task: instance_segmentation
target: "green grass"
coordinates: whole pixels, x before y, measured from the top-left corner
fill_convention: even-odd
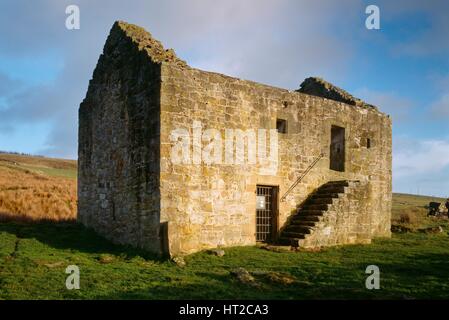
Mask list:
[[[354,245],[330,248],[317,252],[290,252],[276,253],[256,247],[237,247],[226,249],[225,257],[217,257],[204,252],[186,256],[187,267],[182,268],[167,260],[159,259],[139,250],[114,245],[81,226],[76,224],[32,224],[2,223],[0,227],[0,299],[212,299],[366,299],[449,298],[449,240],[447,228],[443,234],[433,235],[414,233],[395,235],[390,239],[377,239],[370,245]],[[243,267],[250,271],[272,271],[288,275],[296,280],[291,284],[279,284],[262,274],[256,276],[256,286],[241,283],[229,272],[238,267]],[[65,285],[65,267],[74,264],[80,267],[81,290],[66,290]],[[365,290],[366,267],[372,264],[379,266],[381,273],[381,290]]]
[[[75,169],[57,168],[43,167],[27,165],[20,165],[19,167],[36,173],[45,175],[49,176],[67,178],[76,179],[77,177],[77,170]]]
[[[394,211],[399,209],[415,207],[420,208],[424,208],[430,202],[437,202],[444,203],[446,199],[442,198],[434,197],[408,194],[394,193],[393,196],[392,210]]]

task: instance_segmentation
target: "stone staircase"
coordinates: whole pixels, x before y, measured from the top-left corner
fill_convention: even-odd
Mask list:
[[[290,218],[285,228],[281,232],[278,242],[281,245],[290,245],[294,247],[300,247],[301,243],[315,231],[325,215],[337,205],[339,201],[345,197],[350,191],[351,187],[354,187],[359,182],[355,181],[342,180],[344,181],[332,181],[325,184],[318,188],[315,192],[311,194],[298,210],[297,213]]]

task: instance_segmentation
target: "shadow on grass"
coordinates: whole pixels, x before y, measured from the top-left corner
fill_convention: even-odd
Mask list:
[[[123,299],[128,300],[132,299],[145,300],[177,300],[200,299],[236,299],[234,298],[248,299],[257,297],[257,293],[254,292],[254,288],[249,287],[245,287],[236,283],[230,279],[229,275],[222,275],[202,274],[200,279],[186,281],[184,277],[181,279],[172,278],[163,283],[138,289],[130,290],[118,290],[105,294],[95,296],[94,299],[106,300],[117,299]],[[259,293],[259,299],[262,299],[262,295]]]
[[[64,222],[50,222],[46,221],[29,223],[25,222],[10,221],[10,222],[0,222],[0,232],[13,234],[20,239],[34,239],[55,249],[69,250],[73,252],[77,252],[91,254],[108,254],[120,256],[126,259],[131,259],[135,257],[141,257],[147,260],[164,261],[167,259],[147,252],[141,249],[134,248],[129,246],[115,244],[97,234],[92,230],[72,221]]]

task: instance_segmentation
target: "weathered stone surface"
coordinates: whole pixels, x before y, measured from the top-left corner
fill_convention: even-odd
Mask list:
[[[107,40],[89,85],[87,94],[79,109],[79,160],[78,193],[78,218],[81,223],[92,228],[109,239],[117,243],[134,245],[158,253],[162,251],[160,237],[161,228],[160,219],[159,170],[160,148],[160,105],[160,64],[156,63],[158,59],[151,56],[137,45],[137,31],[133,26],[115,23]],[[146,43],[152,43],[149,39]]]
[[[325,99],[323,94],[314,95],[290,91],[189,67],[139,27],[118,22],[112,28],[90,82],[87,94],[79,109],[79,221],[115,242],[141,247],[156,253],[182,254],[224,246],[256,244],[256,188],[257,184],[277,186],[281,197],[321,152],[325,155],[278,207],[279,212],[277,223],[279,231],[302,202],[315,190],[328,181],[341,180],[360,181],[360,189],[355,188],[328,216],[316,234],[312,235],[307,245],[327,245],[349,243],[368,243],[372,237],[390,236],[391,193],[391,119],[381,112],[342,95],[344,102]],[[261,163],[236,165],[195,163],[185,164],[173,163],[171,154],[174,143],[171,139],[172,130],[183,129],[192,135],[195,121],[200,122],[202,131],[215,128],[224,139],[226,129],[255,130],[276,128],[277,119],[285,119],[288,124],[287,134],[278,134],[279,145],[278,166],[274,168]],[[345,171],[330,170],[329,148],[333,124],[345,128]],[[190,151],[206,142],[192,142]]]
[[[220,257],[224,256],[225,255],[225,251],[221,249],[215,249],[208,251],[213,255]]]
[[[172,261],[179,267],[185,267],[186,265],[186,263],[183,257],[181,256],[176,256],[172,258]]]

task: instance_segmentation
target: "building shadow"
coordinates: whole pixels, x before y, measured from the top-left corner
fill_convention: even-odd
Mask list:
[[[38,221],[36,222],[10,221],[0,223],[0,233],[3,232],[15,235],[19,239],[34,239],[52,248],[72,251],[89,254],[107,254],[119,256],[125,259],[131,259],[134,257],[140,257],[147,260],[162,261],[167,260],[163,256],[159,256],[148,252],[142,249],[136,248],[126,245],[116,244],[102,237],[92,230],[87,228],[80,224],[72,221],[62,222]]]

